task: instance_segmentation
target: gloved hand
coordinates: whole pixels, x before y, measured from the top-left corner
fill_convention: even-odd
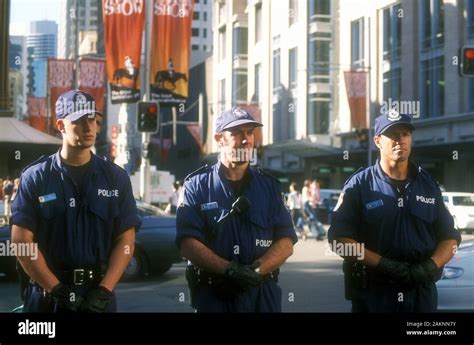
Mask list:
[[[440,279],[440,271],[437,267],[434,261],[430,258],[420,263],[414,264],[410,267],[409,274],[410,272],[410,277],[414,284],[418,285],[431,284],[435,282]]]
[[[410,267],[408,263],[394,260],[382,257],[379,263],[376,268],[377,270],[386,275],[390,283],[405,287],[412,285],[410,278]]]
[[[244,265],[240,264],[235,261],[231,261],[229,265],[224,273],[224,276],[235,282],[238,286],[244,290],[246,290],[250,288],[259,286],[262,282],[262,277],[259,273],[255,272],[255,267],[256,269],[255,263],[251,265]]]
[[[51,291],[50,294],[56,303],[59,310],[64,311],[68,311],[77,312],[84,300],[81,296],[75,293],[69,286],[62,283],[58,283]]]
[[[106,312],[111,300],[113,294],[108,289],[100,285],[91,289],[87,294],[84,302],[81,304],[80,311],[85,312],[98,313],[102,313]]]

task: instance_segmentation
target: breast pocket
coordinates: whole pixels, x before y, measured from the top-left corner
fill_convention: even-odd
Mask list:
[[[119,217],[119,209],[117,200],[110,200],[98,202],[97,200],[88,200],[88,206],[89,210],[99,218],[107,223],[113,222],[117,218]]]
[[[414,206],[410,207],[410,213],[417,219],[429,225],[431,225],[436,219],[436,206],[434,205],[416,205],[418,206]]]
[[[61,199],[55,198],[57,199],[40,202],[40,206],[42,217],[49,220],[62,216],[65,212],[66,210],[66,206],[63,200]]]

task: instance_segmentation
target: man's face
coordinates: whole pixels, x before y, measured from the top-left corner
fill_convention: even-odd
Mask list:
[[[391,128],[379,136],[374,137],[375,144],[378,146],[381,152],[381,158],[387,160],[391,161],[400,162],[408,160],[411,152],[412,137],[411,133],[411,129],[402,125],[398,126],[398,125]]]
[[[69,146],[81,148],[88,148],[92,147],[95,143],[97,131],[97,123],[95,117],[84,116],[76,121],[72,122],[66,119],[57,121],[58,130],[59,129],[63,135],[63,140],[66,140]]]
[[[248,162],[255,158],[252,157],[255,137],[254,133],[255,131],[255,126],[251,125],[244,125],[226,130],[214,136],[221,149],[221,159],[225,162],[231,162],[239,165]]]

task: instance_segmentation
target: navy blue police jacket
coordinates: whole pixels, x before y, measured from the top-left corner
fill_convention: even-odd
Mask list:
[[[400,193],[392,184],[389,178],[383,171],[378,160],[376,164],[355,174],[346,181],[337,206],[334,211],[330,228],[328,232],[328,239],[331,244],[337,237],[348,237],[365,244],[365,248],[375,252],[384,257],[411,262],[417,262],[429,258],[433,253],[438,243],[443,240],[454,239],[460,243],[461,239],[459,232],[454,229],[453,219],[445,206],[438,183],[428,172],[410,162],[409,167],[411,180],[404,193]]]
[[[235,260],[243,264],[250,264],[264,255],[273,242],[288,236],[295,244],[297,239],[290,214],[283,201],[279,180],[267,174],[257,167],[250,167],[250,181],[243,195],[248,198],[251,204],[250,208],[241,215],[228,215],[232,207],[233,202],[237,199],[224,175],[221,161],[211,166],[206,166],[189,175],[185,180],[178,204],[177,213],[177,235],[176,242],[179,248],[182,238],[187,237],[193,237],[204,244],[219,256],[227,260]]]
[[[113,239],[130,228],[140,229],[141,221],[137,214],[136,202],[133,196],[130,180],[126,171],[111,162],[104,160],[91,153],[91,167],[83,178],[83,195],[80,194],[75,183],[64,168],[58,151],[57,153],[40,159],[24,169],[21,176],[19,190],[12,206],[12,216],[11,223],[32,231],[34,235],[34,240],[45,257],[46,262],[53,273],[58,271],[107,264],[113,247]]]

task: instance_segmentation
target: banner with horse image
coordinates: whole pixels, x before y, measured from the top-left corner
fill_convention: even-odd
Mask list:
[[[150,80],[151,100],[160,102],[163,105],[174,105],[185,102],[188,96],[188,86],[191,30],[194,5],[194,0],[154,0],[153,7],[153,23]]]
[[[105,40],[107,77],[110,84],[111,95],[111,101],[113,104],[122,103],[134,103],[140,99],[140,86],[139,74],[142,38],[145,16],[145,0],[103,0],[104,39]]]

